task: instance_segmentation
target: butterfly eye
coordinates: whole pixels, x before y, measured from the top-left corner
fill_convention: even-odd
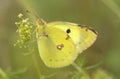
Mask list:
[[[66,33],[70,33],[71,31],[72,30],[68,29],[67,28]]]

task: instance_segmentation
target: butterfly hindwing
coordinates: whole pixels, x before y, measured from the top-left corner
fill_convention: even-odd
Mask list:
[[[78,54],[77,55],[76,51],[77,53],[75,45],[73,41],[70,37],[69,38],[66,32],[64,32],[64,31],[52,26],[48,27],[47,27],[42,31],[44,32],[40,34],[38,40],[38,47],[41,58],[45,64],[49,67],[55,68],[62,67],[69,65],[76,59]]]

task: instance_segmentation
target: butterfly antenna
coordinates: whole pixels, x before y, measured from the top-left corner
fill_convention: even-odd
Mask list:
[[[40,18],[38,14],[34,12],[34,14],[32,11],[28,10],[26,10],[26,13],[29,13],[31,18],[32,18],[36,25],[37,24],[38,26],[38,23],[35,22],[40,22],[39,23],[40,25],[45,26],[46,24],[46,23],[41,17]],[[37,18],[37,21],[36,20]]]

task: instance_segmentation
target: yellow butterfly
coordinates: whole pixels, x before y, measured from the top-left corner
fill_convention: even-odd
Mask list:
[[[55,21],[57,22],[53,22],[40,25],[38,22],[37,28],[38,28],[36,32],[37,41],[38,45],[38,49],[39,49],[40,56],[46,66],[52,68],[59,68],[63,67],[68,66],[73,63],[79,54],[84,50],[92,45],[95,41],[97,37],[97,32],[94,30],[86,26],[75,24],[76,23],[65,22]]]

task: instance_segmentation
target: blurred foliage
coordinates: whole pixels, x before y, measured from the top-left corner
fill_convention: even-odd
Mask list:
[[[112,75],[105,71],[101,69],[98,69],[93,75],[93,79],[115,79]]]
[[[119,43],[120,37],[120,0],[0,0],[0,53],[0,79],[45,79],[43,78],[50,79],[119,79],[120,77],[120,62],[119,64],[120,56],[120,41]],[[25,48],[14,47],[14,45],[13,45],[19,37],[17,33],[16,32],[17,28],[15,24],[14,23],[18,20],[17,15],[22,12],[22,13],[27,14],[25,10],[30,10],[34,14],[42,18],[47,22],[54,21],[58,20],[71,22],[90,26],[98,31],[98,38],[94,45],[88,49],[86,50],[80,55],[79,56],[75,62],[77,63],[78,68],[82,68],[82,72],[77,69],[76,67],[70,66],[64,68],[56,69],[51,69],[46,67],[42,62],[39,56],[36,43],[32,42],[29,49]],[[101,63],[102,60],[102,65]]]

